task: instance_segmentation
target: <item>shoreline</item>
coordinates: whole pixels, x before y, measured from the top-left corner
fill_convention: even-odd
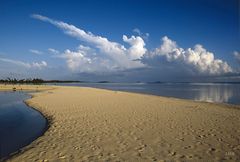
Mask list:
[[[210,99],[210,100],[201,99],[197,99],[186,97],[181,97],[177,95],[171,94],[166,95],[154,92],[152,90],[148,91],[150,90],[141,91],[128,89],[116,89],[102,86],[91,86],[91,83],[86,85],[85,83],[78,83],[79,86],[75,85],[67,84],[58,84],[55,86],[63,86],[80,87],[87,87],[92,88],[103,89],[115,91],[119,91],[133,93],[148,95],[159,96],[161,97],[172,98],[186,100],[194,101],[198,102],[202,102],[218,104],[224,104],[235,105],[239,106],[240,104],[239,102],[234,101],[232,102],[233,101],[228,102],[230,101],[219,100],[221,101],[214,100],[216,101]],[[99,85],[103,85],[106,83],[99,83]],[[230,85],[234,85],[232,84],[227,84]],[[120,83],[115,83],[118,84]],[[148,84],[151,85],[153,84]],[[94,83],[92,84],[94,85]],[[127,82],[126,84],[128,84]],[[160,89],[159,91],[161,91]]]
[[[39,110],[33,107],[26,102],[26,100],[23,101],[25,105],[29,108],[34,110],[35,111],[36,111],[41,114],[46,121],[45,127],[37,137],[31,142],[25,146],[16,151],[11,153],[7,156],[3,158],[0,159],[0,161],[5,161],[9,160],[14,157],[19,155],[22,154],[29,149],[31,149],[32,145],[32,143],[45,134],[46,131],[50,128],[52,120],[52,117],[47,115],[48,114],[44,114]],[[28,148],[29,147],[31,148]]]
[[[156,96],[155,95],[143,94],[136,93],[134,92],[116,91],[105,89],[94,88],[84,87],[77,87],[51,86],[46,86],[52,88],[47,90],[46,89],[40,92],[34,93],[36,94],[31,94],[31,98],[25,101],[26,104],[31,108],[35,109],[35,110],[40,112],[47,120],[49,124],[49,125],[48,129],[44,132],[42,136],[39,137],[30,144],[23,148],[22,151],[10,157],[7,161],[32,160],[38,160],[38,161],[42,159],[51,161],[54,160],[64,160],[62,161],[69,160],[75,160],[73,159],[77,157],[80,156],[73,153],[67,151],[69,150],[61,146],[60,148],[65,150],[65,151],[64,155],[63,153],[59,155],[51,155],[44,151],[38,149],[38,145],[41,145],[41,148],[45,147],[48,145],[50,147],[58,145],[58,141],[62,144],[60,145],[65,145],[64,143],[60,141],[56,140],[53,142],[50,141],[51,144],[46,143],[46,140],[52,139],[56,138],[52,136],[54,136],[59,131],[62,138],[61,132],[56,128],[61,128],[61,130],[66,130],[70,129],[73,131],[72,129],[72,125],[74,125],[77,127],[76,123],[81,124],[81,123],[76,122],[78,121],[73,122],[72,120],[67,124],[65,124],[65,118],[62,122],[60,118],[64,118],[64,116],[62,116],[60,112],[56,111],[57,106],[48,109],[47,103],[49,103],[47,101],[43,101],[43,98],[46,99],[50,97],[46,97],[51,95],[53,95],[51,96],[58,95],[56,98],[54,97],[55,100],[58,97],[62,96],[69,97],[65,95],[71,92],[79,93],[81,93],[89,96],[90,98],[94,97],[96,97],[92,95],[97,95],[96,101],[91,101],[94,102],[98,102],[97,104],[91,103],[84,101],[84,103],[78,102],[77,103],[73,102],[73,101],[77,101],[77,98],[73,100],[70,98],[66,98],[70,100],[67,105],[69,105],[69,110],[66,110],[63,106],[60,110],[65,111],[66,115],[69,119],[69,120],[73,118],[74,117],[78,117],[75,119],[79,119],[84,118],[89,122],[91,123],[91,120],[81,115],[79,112],[80,111],[84,114],[84,110],[87,111],[86,115],[89,116],[96,111],[91,105],[94,105],[98,107],[103,110],[104,110],[104,103],[107,110],[105,113],[108,113],[109,117],[104,115],[107,119],[105,120],[111,120],[116,122],[122,122],[123,125],[126,125],[127,128],[132,127],[132,126],[124,122],[124,120],[120,119],[125,117],[121,115],[123,114],[130,113],[136,111],[135,114],[136,112],[141,119],[142,117],[142,120],[137,118],[132,121],[136,124],[139,124],[134,120],[138,120],[144,123],[145,122],[150,122],[147,120],[151,120],[151,118],[147,118],[146,119],[145,115],[136,108],[132,104],[136,103],[128,100],[129,104],[124,105],[130,107],[128,108],[127,108],[122,111],[109,109],[108,105],[103,102],[109,102],[111,105],[112,103],[108,101],[102,101],[98,100],[98,96],[100,98],[105,95],[110,97],[113,96],[119,96],[124,99],[124,100],[120,100],[124,102],[126,98],[127,101],[130,97],[131,98],[137,101],[136,98],[147,99],[150,105],[149,110],[154,108],[155,111],[163,111],[163,112],[174,116],[175,113],[173,113],[174,111],[179,111],[179,113],[182,113],[178,110],[170,107],[165,109],[162,105],[154,107],[150,101],[162,103],[163,102],[164,102],[166,106],[168,104],[173,106],[178,107],[177,105],[179,104],[184,106],[183,109],[186,113],[190,113],[185,109],[191,109],[191,111],[195,109],[200,109],[191,107],[193,105],[198,107],[202,107],[202,105],[205,110],[204,106],[212,107],[217,113],[217,109],[223,109],[220,111],[225,112],[225,108],[235,108],[231,110],[228,111],[233,111],[239,113],[239,106],[227,104],[220,104],[205,102],[197,101],[182,99],[173,98]],[[132,161],[128,159],[124,159],[124,157],[119,156],[108,155],[104,155],[104,151],[102,152],[103,156],[98,156],[102,154],[101,153],[96,156],[96,157],[90,152],[86,153],[86,155],[82,154],[81,155],[80,157],[81,161],[95,160],[104,161],[104,157],[105,159],[107,158],[111,160],[122,159],[123,160]],[[194,159],[198,161],[204,160],[204,157],[197,159],[200,157],[196,156],[190,156],[185,155],[181,157],[178,153],[178,151],[173,151],[172,156],[171,154],[171,150],[170,153],[163,153],[168,155],[166,158],[162,157],[162,159],[175,160],[187,160],[186,158],[192,157],[193,161]],[[126,130],[121,128],[121,124],[120,126],[119,123],[115,123],[114,127],[110,128],[112,129],[116,129],[116,126],[119,127],[117,131],[113,131],[112,134],[116,133],[120,135],[113,138],[120,138],[121,134],[123,136],[125,131],[127,132],[131,131],[126,129]],[[71,142],[71,138],[77,138],[79,141],[78,136],[82,129],[90,129],[82,125],[81,126],[78,131],[77,129],[77,135],[76,132],[72,132],[70,131],[73,135],[77,136],[75,137],[68,138]],[[101,132],[100,128],[94,128],[96,126],[89,124],[91,131],[91,127],[95,129],[97,129],[97,132],[101,134],[98,135],[105,137],[105,135]],[[89,103],[90,105],[91,106],[87,108],[83,108],[83,110],[81,110],[76,109],[75,104],[78,106],[76,107],[83,105],[88,106]],[[102,128],[103,130],[108,128],[108,125],[106,125],[106,121],[102,121],[102,118],[99,118],[99,121],[96,121],[105,125],[105,127]],[[135,154],[128,158],[130,158],[137,159],[141,161],[141,157],[139,157],[139,156]],[[160,128],[163,128],[167,130],[169,130],[169,128],[161,124],[157,126]],[[240,155],[238,154],[239,152],[237,151],[236,155],[232,157],[229,158],[233,158],[240,159]],[[101,147],[105,148],[109,147],[109,146],[105,144],[101,145],[97,147]],[[58,150],[58,147],[53,147],[50,151],[54,151]],[[148,111],[143,107],[140,109],[146,113],[148,113]],[[159,116],[155,117],[166,118],[157,112]],[[113,97],[113,98],[115,102],[120,104],[120,102]],[[151,111],[150,117],[154,117],[154,110],[152,115],[152,110]],[[126,136],[125,137],[125,138],[129,138],[132,140],[130,134]],[[154,158],[161,161],[161,157],[156,157]],[[210,112],[214,110],[210,110],[211,108],[206,110],[206,112]],[[94,118],[91,118],[93,119],[99,116],[96,112]],[[135,142],[132,142],[132,145],[134,145],[138,142],[137,141],[133,141]],[[57,102],[52,100],[52,104],[57,104]],[[74,146],[74,151],[78,150],[82,150],[80,148],[76,149]],[[102,140],[106,142],[107,138],[103,138]],[[64,125],[59,124],[61,125],[55,124],[59,122],[60,122]],[[84,136],[88,136],[88,134],[82,133]],[[119,118],[119,120],[120,121],[115,121],[116,119],[115,118]],[[69,141],[68,141],[64,139],[64,142],[68,143]],[[155,145],[153,144],[149,144],[153,147],[155,147]],[[142,161],[147,161],[147,159],[143,160],[145,159],[143,157]],[[84,97],[85,100],[88,100],[88,97]],[[173,109],[175,110],[171,113],[172,110],[167,110],[169,109]],[[240,132],[237,131],[237,135],[240,135]],[[136,134],[137,134],[138,130],[134,130]],[[96,143],[92,141],[92,146]],[[89,136],[93,135],[90,131]],[[167,142],[166,140],[165,145],[168,144],[168,140]],[[92,110],[93,111],[88,111],[88,108]],[[239,117],[238,119],[234,120],[240,121]],[[178,125],[178,123],[174,123],[172,124]],[[235,125],[237,126],[240,124],[236,123]],[[116,116],[117,117],[113,116],[110,116],[115,114]],[[120,154],[121,154],[119,151],[115,151]],[[24,156],[25,154],[30,155],[28,156]],[[134,111],[130,110],[128,109],[134,109]],[[187,133],[188,135],[188,133],[187,129],[185,133]],[[87,142],[89,141],[87,141],[83,139],[83,141]],[[112,139],[112,141],[116,140],[117,139]],[[79,144],[82,143],[81,139]],[[42,99],[38,100],[38,98],[42,98]],[[142,104],[146,104],[143,101]],[[99,105],[103,104],[103,105],[99,107]],[[76,111],[76,113],[74,112],[70,112],[72,111]],[[54,117],[55,115],[56,119],[55,121]],[[66,134],[67,137],[70,134]],[[88,156],[87,158],[87,154],[91,154]],[[151,159],[154,160],[153,156]],[[42,102],[37,102],[41,100]],[[118,113],[123,113],[118,115]],[[118,144],[121,145],[121,142]],[[100,112],[97,111],[99,114],[101,111]],[[137,127],[135,128],[133,129],[137,129]],[[138,135],[142,135],[140,134],[142,133],[138,134]],[[131,145],[130,141],[129,145]],[[181,152],[181,148],[179,151]],[[81,97],[82,95],[78,96]],[[175,103],[176,101],[178,104]],[[84,121],[81,120],[83,123]],[[97,138],[98,136],[94,137]],[[213,159],[210,160],[214,161]],[[64,101],[63,104],[65,104]],[[95,123],[95,124],[99,125],[96,123]],[[66,128],[63,127],[67,126],[66,127]],[[156,138],[158,138],[157,135]],[[92,137],[91,140],[93,140]],[[169,142],[172,143],[172,141]],[[74,143],[71,144],[74,145]],[[146,157],[148,157],[147,154]],[[161,108],[156,108],[159,107]],[[150,139],[145,139],[148,140]],[[100,141],[96,142],[97,143]],[[240,147],[239,143],[238,144]]]
[[[179,98],[175,97],[167,96],[158,95],[146,92],[137,92],[125,90],[114,90],[106,88],[97,87],[83,86],[70,86],[69,87],[73,87],[78,88],[78,87],[85,88],[89,88],[105,90],[111,91],[122,92],[130,93],[135,94],[146,95],[156,97],[160,97],[169,99],[178,100],[183,100],[192,102],[203,103],[210,104],[221,105],[219,106],[224,105],[230,108],[235,108],[240,110],[240,104],[235,104],[224,102],[215,102],[205,101],[189,99],[183,98]],[[61,86],[57,85],[55,86],[64,87],[68,87],[68,86]]]
[[[0,89],[0,92],[15,92],[17,91],[27,93],[28,97],[29,96],[31,97],[23,101],[23,102],[28,108],[33,109],[33,110],[38,112],[39,114],[43,116],[43,117],[46,121],[45,127],[39,135],[31,142],[25,146],[21,148],[16,151],[11,153],[7,156],[4,157],[0,159],[0,161],[5,161],[9,160],[15,156],[22,154],[29,149],[32,149],[30,148],[26,148],[29,147],[35,141],[39,138],[44,135],[44,133],[48,130],[50,126],[52,121],[52,117],[50,116],[46,113],[45,114],[38,109],[34,107],[29,104],[28,104],[27,100],[31,100],[34,96],[34,94],[32,93],[38,93],[42,91],[46,91],[48,89],[43,89],[37,90],[31,87],[23,89],[18,89],[15,91],[14,91],[11,89],[13,88],[9,89],[10,87],[9,87],[5,89]],[[8,86],[12,86],[14,87],[17,85],[8,84]],[[3,86],[0,83],[0,87]],[[22,86],[21,84],[18,86]],[[36,92],[33,92],[34,90]]]
[[[220,105],[224,105],[230,108],[233,108],[240,109],[240,104],[236,104],[225,102],[215,102],[211,101],[197,100],[185,98],[180,98],[171,96],[167,96],[159,95],[147,92],[142,92],[123,90],[116,90],[108,88],[100,87],[82,86],[71,86],[61,85],[43,84],[38,85],[30,84],[15,84],[15,85],[16,85],[21,86],[28,86],[28,88],[24,89],[16,89],[16,91],[35,91],[35,93],[37,93],[43,91],[48,90],[48,87],[50,87],[53,89],[59,87],[66,87],[85,88],[89,88],[105,90],[120,92],[124,92],[128,93],[139,94],[145,95],[154,96],[171,99],[182,100],[193,102],[205,103],[212,104]],[[0,84],[0,92],[3,91],[14,91],[11,89],[9,89],[9,87],[5,89],[2,89],[3,84]],[[32,89],[31,86],[38,87],[40,86],[40,89]],[[9,84],[5,84],[8,86],[14,86],[14,85],[14,84]]]

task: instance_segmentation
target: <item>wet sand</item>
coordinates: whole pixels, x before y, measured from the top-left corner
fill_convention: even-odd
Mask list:
[[[94,88],[72,87],[55,87],[51,89],[45,85],[46,90],[33,94],[33,97],[25,102],[31,106],[42,112],[50,121],[50,126],[44,135],[39,138],[23,149],[22,153],[16,155],[9,159],[8,161],[78,161],[166,161],[200,161],[204,162],[209,161],[240,161],[240,106],[235,106],[224,104],[216,104],[148,95],[99,89]]]

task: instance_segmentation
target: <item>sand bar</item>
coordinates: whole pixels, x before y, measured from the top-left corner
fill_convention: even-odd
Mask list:
[[[23,149],[23,152],[14,156],[8,160],[13,162],[26,161],[114,161],[200,161],[240,161],[240,106],[234,106],[223,104],[215,104],[155,96],[91,88],[75,87],[55,87],[50,89],[46,86],[46,90],[34,94],[33,98],[25,101],[31,106],[39,110],[51,120],[50,127],[45,134]]]
[[[0,91],[10,91],[8,90],[16,91],[14,90],[19,91],[42,91],[56,88],[55,86],[43,85],[37,85],[23,84],[25,85],[17,84],[0,84]]]

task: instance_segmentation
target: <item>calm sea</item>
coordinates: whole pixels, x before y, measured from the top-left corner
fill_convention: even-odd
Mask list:
[[[133,92],[143,93],[156,95],[169,97],[173,97],[185,99],[189,99],[199,101],[203,101],[221,103],[240,104],[240,84],[214,83],[159,83],[155,84],[151,83],[63,83],[59,85],[76,86],[93,87],[113,90]]]

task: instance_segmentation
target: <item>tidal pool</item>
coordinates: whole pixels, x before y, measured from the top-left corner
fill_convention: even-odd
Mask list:
[[[12,153],[16,152],[21,148],[29,144],[44,133],[47,128],[47,121],[45,117],[39,112],[28,106],[23,101],[31,97],[25,92],[18,92],[20,91],[12,92],[8,92],[0,92],[0,160],[7,157]]]

